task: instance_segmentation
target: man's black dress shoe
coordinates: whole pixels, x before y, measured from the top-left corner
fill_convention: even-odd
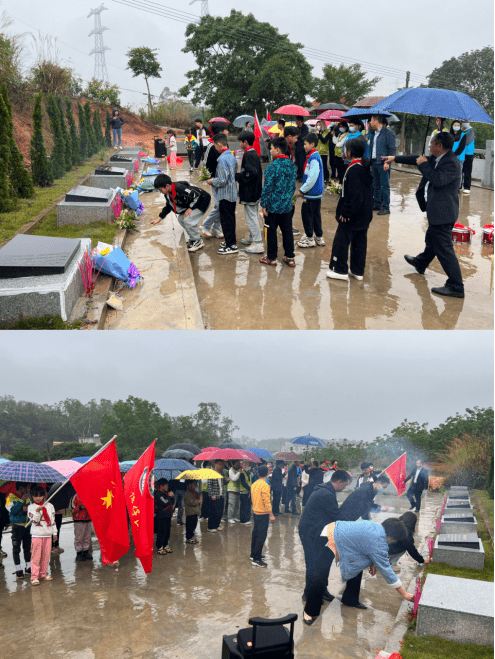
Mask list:
[[[328,591],[324,593],[322,597],[323,597],[323,600],[330,602],[334,600],[334,596],[332,595],[331,595]]]
[[[341,599],[342,605],[343,603],[346,607],[347,606],[354,608],[363,609],[367,609],[369,608],[365,605],[359,602],[356,604],[348,604],[344,602]]]
[[[408,255],[404,255],[404,260],[405,258],[406,262],[413,266],[419,274],[424,274],[425,270],[422,269],[417,266],[415,257],[410,256]]]
[[[447,286],[441,287],[435,287],[431,289],[431,292],[437,295],[453,297],[460,298],[464,298],[465,296],[463,291],[457,291]]]

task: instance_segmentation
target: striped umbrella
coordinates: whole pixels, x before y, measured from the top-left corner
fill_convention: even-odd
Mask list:
[[[0,480],[11,481],[16,481],[36,483],[51,483],[59,481],[65,477],[59,472],[48,465],[31,462],[11,462],[0,465]]]
[[[4,458],[0,458],[0,464],[8,463],[12,461],[9,460]]]

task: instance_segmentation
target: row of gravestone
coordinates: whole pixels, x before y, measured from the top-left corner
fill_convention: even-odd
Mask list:
[[[91,247],[90,239],[72,239],[18,234],[0,250],[0,323],[11,323],[21,318],[57,315],[67,321],[77,301],[85,292],[79,267],[83,260],[86,249]],[[67,193],[65,199],[57,207],[57,224],[84,224],[101,220],[110,222],[115,220],[112,205],[117,187],[126,188],[125,180],[127,172],[134,170],[134,162],[140,151],[139,147],[126,147],[113,157],[106,167],[97,169],[91,179],[91,186],[101,181],[105,183],[96,187],[77,186]]]
[[[493,582],[431,574],[426,577],[418,607],[416,633],[420,635],[432,635],[460,642],[494,646],[494,589]],[[482,570],[484,566],[485,554],[483,544],[477,533],[478,527],[469,496],[468,487],[451,487],[441,520],[440,529],[433,549],[432,560],[437,563],[445,563],[455,566]]]

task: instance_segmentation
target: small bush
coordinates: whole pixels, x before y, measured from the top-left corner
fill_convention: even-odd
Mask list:
[[[120,91],[117,85],[112,85],[107,81],[103,81],[93,78],[88,82],[83,94],[83,95],[94,100],[110,104],[110,105],[120,107],[121,103],[119,97]]]
[[[143,108],[139,113],[141,118],[153,124],[175,128],[185,128],[191,126],[190,111],[190,106],[179,100],[172,99],[164,103],[153,107],[150,113]]]
[[[491,440],[485,436],[479,436],[463,433],[461,437],[454,437],[446,450],[442,453],[442,461],[445,465],[446,476],[445,485],[465,485],[474,489],[482,489],[486,484],[492,456],[492,447]]]

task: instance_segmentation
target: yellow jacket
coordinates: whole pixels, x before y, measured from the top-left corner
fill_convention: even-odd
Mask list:
[[[270,499],[270,486],[263,480],[259,479],[251,486],[251,493],[252,505],[254,514],[267,514],[272,511]]]

